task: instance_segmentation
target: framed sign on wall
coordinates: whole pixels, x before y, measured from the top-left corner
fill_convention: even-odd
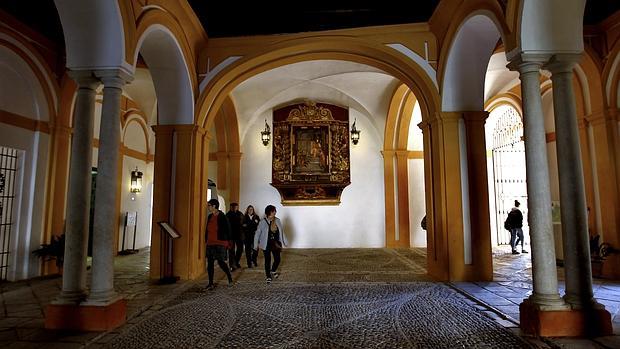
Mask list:
[[[348,130],[349,120],[348,109],[335,105],[308,101],[301,103],[288,105],[274,110],[273,115],[273,126],[274,132],[272,166],[272,185],[278,190],[281,196],[283,205],[338,205],[340,201],[340,196],[345,187],[350,184],[350,168],[349,135]]]

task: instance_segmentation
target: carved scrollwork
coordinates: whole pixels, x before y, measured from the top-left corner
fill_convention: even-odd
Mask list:
[[[300,104],[297,108],[290,110],[287,121],[292,122],[303,122],[326,121],[334,121],[331,110],[325,107],[321,106],[317,106],[316,102],[307,101],[303,104]]]
[[[274,110],[273,121],[272,185],[281,193],[283,205],[336,205],[340,203],[340,196],[344,188],[350,184],[350,157],[349,153],[348,110],[338,106],[308,101],[304,103],[287,106]]]

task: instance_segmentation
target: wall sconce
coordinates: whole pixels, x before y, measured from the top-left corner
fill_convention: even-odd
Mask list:
[[[261,139],[264,146],[268,146],[271,136],[270,128],[265,119],[265,128],[262,132],[261,130]]]
[[[135,170],[131,172],[131,181],[130,192],[133,193],[138,193],[141,191],[142,187],[142,181],[143,173],[136,168]]]
[[[360,137],[360,133],[361,131],[357,129],[356,128],[355,123],[356,125],[356,118],[354,122],[352,125],[350,133],[351,133],[351,139],[353,144],[356,145],[358,144]]]

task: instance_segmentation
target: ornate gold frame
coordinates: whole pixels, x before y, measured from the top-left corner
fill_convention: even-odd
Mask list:
[[[282,205],[338,205],[340,201],[340,196],[345,187],[350,184],[350,165],[348,121],[348,109],[328,104],[309,101],[302,103],[289,105],[273,111],[273,128],[274,132],[272,170],[272,185],[278,190],[282,198]]]

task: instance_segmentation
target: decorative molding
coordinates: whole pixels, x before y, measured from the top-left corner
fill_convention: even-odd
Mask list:
[[[20,115],[9,112],[10,111],[0,110],[0,123],[2,123],[29,130],[35,132],[41,132],[45,133],[50,134],[50,126],[48,122],[44,121],[36,120]]]
[[[408,151],[408,159],[424,159],[424,152],[422,151]]]
[[[293,104],[274,110],[273,115],[272,179],[271,185],[279,191],[283,205],[339,205],[341,192],[350,184],[349,116],[348,109],[334,105],[307,101],[303,103]]]

